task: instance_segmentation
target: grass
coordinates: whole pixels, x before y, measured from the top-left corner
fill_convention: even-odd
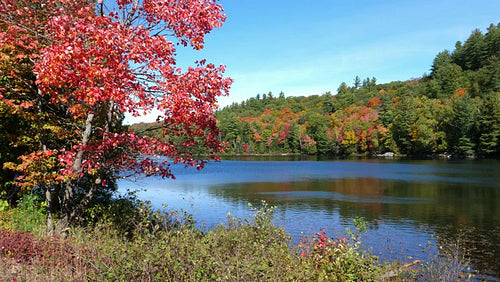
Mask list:
[[[298,246],[291,246],[291,238],[285,231],[272,223],[274,209],[266,204],[255,210],[252,217],[248,219],[228,217],[226,222],[208,231],[196,229],[192,218],[186,213],[152,211],[151,205],[130,199],[118,199],[103,206],[97,205],[87,211],[86,216],[63,237],[44,235],[43,222],[39,223],[45,209],[41,204],[29,206],[20,204],[18,208],[0,211],[0,280],[53,281],[111,280],[144,281],[379,281],[384,274],[392,272],[398,273],[385,280],[410,280],[420,277],[440,277],[424,275],[436,270],[443,274],[442,269],[432,266],[398,272],[399,264],[380,263],[377,258],[359,248],[359,232],[351,230],[349,238],[329,238],[325,232],[320,232],[308,239],[303,239]],[[356,219],[357,229],[364,229],[362,220]],[[22,216],[31,220],[23,224]]]

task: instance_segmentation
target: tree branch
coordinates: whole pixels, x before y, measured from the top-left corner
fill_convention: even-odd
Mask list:
[[[26,26],[21,24],[14,21],[8,21],[10,20],[0,18],[0,21],[5,23],[8,24],[14,25],[22,28],[34,34],[36,36],[34,37],[42,38],[50,42],[52,41],[52,39],[46,36],[41,34],[35,30],[32,29]]]

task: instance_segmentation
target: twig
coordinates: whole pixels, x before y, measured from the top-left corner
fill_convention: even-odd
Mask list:
[[[384,280],[390,278],[396,277],[397,276],[404,270],[411,267],[421,263],[423,261],[421,260],[415,260],[415,261],[405,264],[398,268],[394,270],[392,270],[378,277],[379,280]]]

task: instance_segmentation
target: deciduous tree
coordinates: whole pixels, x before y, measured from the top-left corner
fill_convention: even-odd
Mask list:
[[[59,134],[59,142],[51,142],[44,136],[46,128],[40,128],[39,148],[21,157],[21,162],[7,164],[7,168],[16,170],[21,174],[18,184],[26,188],[43,187],[50,210],[51,196],[57,186],[62,190],[61,213],[61,228],[67,226],[93,197],[98,189],[111,187],[117,172],[127,170],[151,176],[173,177],[169,167],[172,162],[158,156],[171,158],[173,162],[202,168],[205,161],[197,159],[181,147],[204,145],[211,155],[220,152],[224,146],[218,139],[218,131],[213,113],[217,106],[217,97],[228,93],[232,80],[223,77],[224,66],[218,67],[203,60],[185,70],[176,66],[175,56],[177,48],[190,46],[196,50],[203,48],[205,35],[215,28],[220,28],[226,17],[216,0],[142,0],[91,1],[87,0],[5,0],[0,6],[0,48],[10,45],[16,49],[18,58],[29,58],[35,83],[27,83],[31,87],[33,98],[31,104],[10,103],[20,109],[24,105],[42,116],[50,114],[64,125],[58,130],[51,128],[53,134]],[[177,146],[172,142],[163,142],[154,138],[142,137],[124,129],[120,124],[125,112],[135,116],[151,112],[155,109],[163,113],[156,120],[162,124],[163,135],[184,137],[183,146]],[[76,192],[84,189],[84,196],[77,197]],[[10,99],[1,93],[0,100]]]

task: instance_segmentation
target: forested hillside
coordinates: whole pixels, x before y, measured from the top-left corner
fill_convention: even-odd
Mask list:
[[[352,84],[342,83],[336,91],[336,95],[329,92],[320,96],[296,97],[285,97],[284,93],[259,94],[241,103],[235,103],[220,110],[216,114],[221,132],[220,138],[228,143],[228,154],[272,154],[291,153],[345,155],[357,154],[372,155],[393,152],[397,154],[419,156],[445,154],[460,157],[473,156],[494,157],[500,154],[500,24],[490,26],[485,33],[475,30],[465,42],[457,42],[454,51],[446,50],[437,54],[432,64],[430,73],[419,78],[382,84],[377,84],[375,77],[363,79],[356,76]],[[133,127],[139,132],[154,134],[150,125],[140,124]]]
[[[298,97],[285,97],[284,92],[277,95],[270,93],[257,96],[241,103],[229,106],[217,112],[218,125],[222,133],[221,138],[229,143],[229,153],[292,153],[345,155],[354,154],[365,154],[372,155],[387,152],[410,155],[421,155],[450,154],[456,156],[469,156],[476,155],[486,157],[498,156],[500,152],[500,25],[491,24],[484,35],[480,30],[475,30],[465,42],[457,42],[454,51],[446,50],[437,54],[432,64],[431,73],[420,78],[377,85],[376,78],[367,78],[363,80],[356,76],[352,85],[343,82],[337,90],[337,95],[326,93],[320,96]]]

